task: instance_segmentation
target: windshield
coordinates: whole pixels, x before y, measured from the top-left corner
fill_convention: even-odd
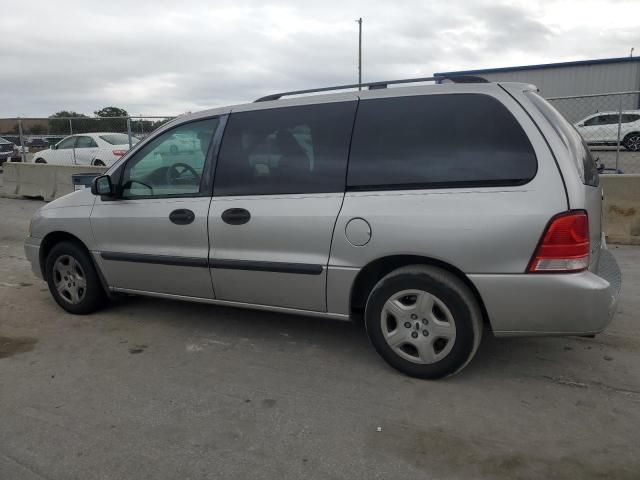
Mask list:
[[[119,134],[117,133],[115,134],[100,135],[99,138],[110,144],[115,145],[129,145],[129,139],[128,135],[124,134]],[[132,136],[131,138],[131,142],[134,146],[139,141],[137,138]]]

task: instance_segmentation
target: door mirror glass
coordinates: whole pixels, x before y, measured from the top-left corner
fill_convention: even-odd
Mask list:
[[[92,183],[91,190],[92,194],[96,195],[105,196],[113,196],[113,189],[110,177],[107,175],[102,175],[95,178]]]

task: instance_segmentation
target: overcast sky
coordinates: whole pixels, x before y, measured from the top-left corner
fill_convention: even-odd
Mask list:
[[[0,116],[45,116],[63,109],[89,114],[105,105],[123,106],[131,114],[173,114],[250,101],[265,94],[283,90],[356,82],[357,76],[357,17],[363,16],[363,81],[424,76],[443,71],[626,56],[634,45],[640,55],[640,1],[482,1],[374,1],[300,0],[285,2],[270,1],[124,0],[31,0],[20,2],[3,2],[0,18]]]

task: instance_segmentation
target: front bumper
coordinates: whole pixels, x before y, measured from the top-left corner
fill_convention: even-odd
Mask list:
[[[27,237],[24,244],[24,248],[27,260],[31,263],[31,267],[34,274],[38,277],[42,279],[43,277],[41,268],[40,263],[39,253],[40,249],[41,239],[33,237]]]
[[[500,336],[551,335],[588,335],[600,332],[610,323],[616,311],[621,285],[621,272],[613,255],[607,250],[601,250],[598,272],[583,272],[572,274],[468,275],[481,295],[494,334]]]

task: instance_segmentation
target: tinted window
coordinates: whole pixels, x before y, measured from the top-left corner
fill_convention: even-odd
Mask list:
[[[215,175],[214,195],[246,195],[332,192],[343,191],[350,137],[356,105],[356,101],[336,103],[271,109],[231,114],[225,131]]]
[[[600,117],[601,119],[601,124],[604,125],[609,125],[618,124],[619,120],[619,115],[608,114]]]
[[[599,179],[597,167],[589,149],[581,136],[578,132],[551,104],[534,92],[526,92],[530,99],[551,125],[567,148],[572,158],[574,159],[575,165],[583,183],[588,185],[595,186],[599,185]]]
[[[127,163],[124,169],[122,181],[122,194],[124,198],[177,195],[192,195],[200,192],[201,179],[208,150],[215,131],[219,123],[219,119],[214,118],[181,125],[163,133],[142,147]]]
[[[583,122],[584,126],[591,126],[600,125],[601,123],[601,116],[597,116],[586,120]]]
[[[413,188],[447,186],[523,184],[536,174],[537,163],[534,151],[525,133],[507,109],[497,100],[489,96],[477,94],[447,94],[364,100],[360,104],[354,132],[348,175],[348,186],[354,189],[366,189],[370,187]]]
[[[638,121],[640,119],[640,115],[634,114],[623,114],[622,117],[622,123],[629,123]]]

